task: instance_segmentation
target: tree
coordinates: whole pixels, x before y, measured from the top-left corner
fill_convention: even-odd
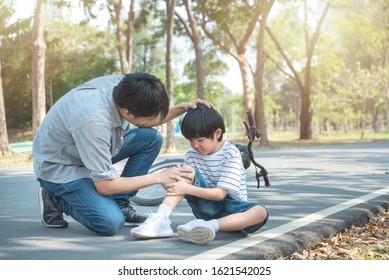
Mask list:
[[[3,90],[2,75],[2,58],[0,54],[0,153],[3,155],[9,155],[13,153],[9,145],[7,129],[4,96]],[[6,30],[7,21],[11,15],[12,11],[8,5],[8,3],[2,3],[0,10],[0,30]],[[0,33],[0,48],[3,46],[2,39],[4,35]]]
[[[68,22],[60,17],[46,22],[49,27],[45,40],[47,45],[46,58],[46,87],[49,107],[59,99],[63,95],[75,87],[83,83],[96,77],[120,72],[119,66],[117,62],[117,50],[111,43],[110,39],[111,35],[92,26],[81,23],[80,24]]]
[[[204,0],[200,0],[201,6],[201,11],[203,16],[202,27],[207,37],[212,40],[214,44],[218,46],[225,52],[230,55],[238,62],[241,73],[243,85],[243,107],[247,110],[252,109],[252,101],[249,76],[251,72],[249,63],[246,54],[249,42],[262,11],[262,5],[260,0],[256,0],[252,5],[247,1],[238,2],[230,0],[228,1],[217,0],[213,1]]]
[[[176,2],[176,0],[165,0],[166,4],[167,18],[167,31],[166,54],[166,87],[168,95],[169,95],[170,105],[174,105],[173,92],[173,88],[172,65],[172,53],[173,47],[172,40],[173,42],[174,24],[174,13]],[[166,147],[166,153],[170,153],[175,151],[174,140],[174,132],[173,121],[169,121],[167,124]]]
[[[8,155],[12,154],[12,150],[9,145],[8,138],[5,109],[4,100],[4,96],[3,91],[1,70],[2,68],[1,59],[0,62],[0,151],[1,155]]]
[[[45,8],[48,0],[37,0],[33,29],[33,56],[32,79],[32,89],[33,103],[32,105],[33,109],[32,120],[33,118],[32,124],[33,134],[35,135],[46,114],[46,107],[45,84],[45,55],[46,45],[44,39],[44,22]]]
[[[132,64],[133,40],[133,28],[135,21],[135,0],[131,0],[129,5],[129,9],[127,23],[127,30],[125,38],[125,43],[123,43],[123,29],[122,6],[122,0],[109,0],[108,2],[112,4],[114,9],[116,24],[116,35],[117,45],[120,61],[122,73],[125,74],[131,72]]]
[[[187,14],[187,21],[176,11],[175,13],[181,23],[184,27],[193,44],[195,52],[196,70],[197,92],[197,97],[205,100],[205,76],[204,63],[203,52],[201,46],[201,38],[197,21],[192,10],[190,0],[184,0],[185,9]]]
[[[304,0],[304,24],[305,52],[306,58],[305,56],[304,72],[300,73],[293,64],[287,53],[281,45],[276,37],[273,33],[270,28],[266,28],[267,32],[274,43],[276,48],[282,56],[293,75],[284,72],[297,83],[300,93],[301,101],[300,124],[300,139],[312,139],[312,119],[311,102],[310,98],[311,94],[312,78],[312,61],[316,44],[320,35],[321,27],[330,7],[330,2],[327,2],[321,16],[317,23],[314,33],[311,36],[308,19],[308,10],[307,1]]]
[[[88,17],[93,18],[97,17],[92,10],[96,5],[100,3],[100,10],[107,8],[111,15],[111,21],[116,28],[115,39],[117,49],[122,73],[125,74],[131,72],[138,65],[134,65],[135,60],[134,55],[139,55],[147,56],[146,52],[150,51],[150,48],[154,48],[157,41],[154,37],[154,35],[149,35],[140,42],[136,42],[139,38],[139,31],[147,28],[153,30],[148,25],[149,23],[150,15],[154,10],[156,5],[156,1],[141,1],[129,0],[128,9],[128,13],[123,13],[123,0],[106,0],[107,5],[105,6],[101,4],[98,0],[82,0],[85,12]],[[143,71],[142,70],[150,65],[140,64],[137,70]],[[139,7],[139,11],[135,11],[137,7]],[[122,15],[127,14],[127,18]],[[137,61],[144,62],[139,60]]]
[[[256,49],[257,53],[256,60],[256,68],[254,76],[255,94],[254,117],[257,125],[261,131],[261,146],[268,146],[269,142],[267,132],[264,104],[263,95],[263,80],[265,59],[264,44],[264,39],[265,35],[267,18],[274,3],[274,0],[269,1],[264,1],[262,5],[263,5],[263,9],[261,17],[260,26],[258,32],[257,42]]]

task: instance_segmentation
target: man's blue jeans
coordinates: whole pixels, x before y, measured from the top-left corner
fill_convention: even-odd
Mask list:
[[[127,206],[129,197],[135,195],[137,191],[118,195],[103,196],[98,193],[93,182],[90,178],[84,178],[67,183],[59,184],[44,181],[39,179],[41,187],[52,196],[59,209],[79,222],[90,230],[98,234],[105,235],[114,235],[124,225],[125,219],[121,209]],[[112,160],[113,164],[128,158],[121,175],[123,177],[130,177],[143,175],[148,173],[148,171],[161,150],[163,139],[161,135],[157,130],[149,128],[137,128],[129,130],[125,135],[123,145],[120,151]]]

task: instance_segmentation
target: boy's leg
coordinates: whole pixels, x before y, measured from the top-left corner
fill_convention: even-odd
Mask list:
[[[112,163],[114,164],[127,158],[127,161],[121,175],[123,177],[130,177],[139,176],[147,174],[151,166],[154,162],[160,151],[162,146],[163,139],[161,135],[157,130],[150,128],[136,128],[134,129],[130,129],[124,136],[123,144],[119,153],[112,158]],[[112,196],[122,210],[126,218],[126,223],[133,225],[139,224],[145,221],[146,217],[137,214],[133,208],[129,205],[129,198],[137,193],[137,191],[115,195]]]
[[[188,203],[192,210],[192,211],[196,218],[200,219],[209,220],[214,219],[220,217],[219,214],[222,210],[222,206],[221,202],[217,201],[212,201],[188,195],[185,196]],[[200,172],[199,173],[196,169],[195,178],[193,185],[203,188],[210,188],[209,184],[204,180]]]
[[[173,235],[173,231],[171,228],[171,223],[169,217],[172,211],[182,200],[185,196],[166,196],[161,204],[158,209],[156,213],[150,214],[146,221],[139,226],[134,228],[130,232],[133,238],[157,238],[170,237]]]
[[[187,195],[185,197],[188,203],[191,208],[193,213],[197,219],[189,222],[183,225],[179,225],[177,228],[177,232],[179,236],[179,238],[183,241],[202,245],[207,243],[214,239],[219,226],[217,220],[215,220],[215,217],[219,217],[220,212],[222,209],[222,203],[215,201],[205,200],[200,198]],[[203,179],[202,175],[196,170],[194,185],[198,187],[206,188],[210,187],[207,182]]]
[[[246,233],[252,233],[260,228],[267,222],[268,214],[267,209],[259,205],[255,205],[247,210],[228,215],[217,220],[219,225],[219,231],[237,231],[241,230]]]
[[[82,179],[64,184],[57,184],[41,180],[40,179],[41,186],[47,194],[51,196],[58,207],[62,211],[66,214],[71,216],[91,231],[101,235],[113,235],[117,233],[120,228],[124,225],[124,217],[119,207],[111,197],[98,194],[95,188],[94,183],[91,179]]]
[[[221,215],[227,214],[226,216],[220,218],[207,220],[206,221],[199,219],[188,222],[187,224],[178,226],[178,234],[181,240],[197,244],[205,244],[214,239],[216,231],[241,231],[247,234],[252,233],[256,231],[266,224],[268,217],[267,211],[264,207],[257,205],[253,205],[249,202],[241,201],[234,199],[236,204],[232,204],[236,211],[242,207],[252,207],[244,211],[231,214],[228,214],[232,212],[220,212]]]
[[[184,241],[200,244],[204,244],[212,240],[215,236],[214,232],[221,231],[234,231],[241,230],[246,233],[253,233],[264,225],[267,221],[268,214],[267,209],[251,202],[239,200],[227,195],[223,201],[219,202],[208,201],[188,196],[186,198],[195,216],[201,219],[192,221],[184,225],[178,227],[178,233],[181,239]],[[196,186],[205,187],[205,188],[209,187],[197,171],[195,182]]]
[[[255,232],[261,228],[267,223],[269,216],[268,210],[264,207],[262,206],[258,206],[262,208],[260,209],[262,217],[266,217],[262,220],[260,220],[260,222],[245,228],[241,230],[243,233],[250,234]]]

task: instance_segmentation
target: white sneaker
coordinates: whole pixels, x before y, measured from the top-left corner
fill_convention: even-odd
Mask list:
[[[151,213],[145,221],[140,226],[133,228],[130,232],[132,237],[137,238],[156,238],[169,237],[173,236],[173,231],[170,226],[171,222],[168,218],[164,218],[160,215],[155,213]]]
[[[205,221],[201,220],[194,220],[184,225],[180,225],[177,227],[177,231],[179,238],[183,241],[197,244],[202,245],[207,243],[213,240],[214,239],[216,234],[214,229],[213,229],[206,224]]]

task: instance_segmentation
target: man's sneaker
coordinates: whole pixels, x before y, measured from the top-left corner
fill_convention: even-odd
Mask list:
[[[210,227],[203,221],[199,220],[194,220],[197,222],[193,223],[190,222],[184,225],[180,225],[177,227],[177,231],[179,238],[183,241],[197,244],[202,245],[207,243],[211,241],[215,238],[216,232],[215,234],[215,230]]]
[[[68,227],[68,223],[67,221],[63,219],[63,215],[62,211],[59,210],[53,200],[49,195],[47,192],[45,192],[41,187],[38,192],[39,196],[39,197],[41,216],[42,223],[47,227],[50,228],[66,228]]]
[[[170,237],[173,235],[173,231],[170,226],[171,222],[168,218],[163,218],[160,214],[151,213],[143,224],[135,228],[130,231],[132,237],[137,238],[157,238]]]
[[[131,227],[140,225],[141,224],[147,219],[147,217],[142,215],[139,215],[131,205],[129,205],[122,209],[122,212],[125,217],[125,226],[131,226]]]

